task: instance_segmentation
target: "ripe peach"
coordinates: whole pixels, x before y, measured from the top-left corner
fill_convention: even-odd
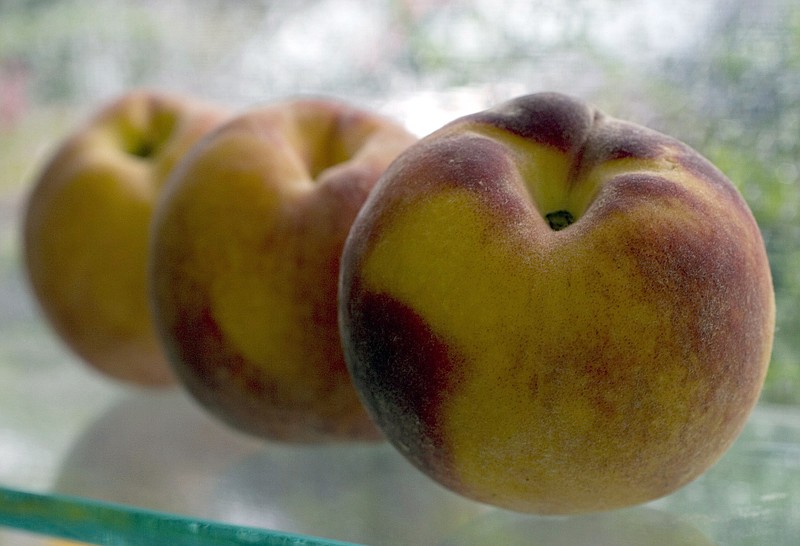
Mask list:
[[[201,404],[227,423],[246,432],[273,439],[300,442],[380,438],[378,432],[361,405],[346,370],[337,328],[337,283],[341,250],[354,217],[387,164],[416,139],[393,120],[328,99],[295,99],[254,108],[230,120],[201,143],[175,170],[155,215],[151,237],[150,283],[158,330],[181,382]]]
[[[765,247],[751,212],[731,182],[702,156],[674,138],[605,115],[578,100],[558,94],[534,94],[454,121],[408,148],[387,171],[354,222],[341,259],[340,326],[348,366],[366,407],[388,438],[413,463],[443,485],[474,499],[514,510],[541,513],[573,513],[610,509],[640,503],[671,493],[709,468],[734,441],[758,398],[770,356],[774,324],[774,295]]]
[[[155,332],[150,315],[146,273],[149,226],[154,204],[172,167],[201,136],[221,122],[228,115],[224,108],[181,95],[149,90],[139,90],[127,93],[106,106],[62,142],[37,178],[26,205],[23,230],[24,258],[32,290],[50,324],[71,349],[94,368],[115,379],[151,386],[175,383]]]

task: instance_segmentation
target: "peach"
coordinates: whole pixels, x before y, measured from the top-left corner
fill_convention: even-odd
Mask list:
[[[95,370],[118,380],[149,386],[173,384],[175,380],[153,328],[146,279],[149,226],[155,201],[173,166],[199,138],[228,116],[224,108],[191,97],[154,90],[131,91],[101,108],[87,122],[62,141],[38,176],[26,205],[23,229],[25,266],[33,293],[48,321],[60,338]]]
[[[215,131],[176,168],[157,210],[151,235],[150,279],[153,307],[160,335],[182,384],[206,409],[235,428],[260,437],[291,442],[313,442],[380,439],[380,435],[362,407],[348,375],[338,334],[336,301],[340,254],[351,224],[366,197],[389,163],[417,138],[391,119],[331,99],[291,99],[248,109]]]
[[[672,137],[605,115],[581,101],[560,94],[546,93],[521,97],[452,122],[407,149],[386,172],[354,222],[342,255],[339,305],[341,336],[349,369],[364,404],[388,439],[417,467],[448,488],[479,501],[522,512],[557,514],[606,510],[642,503],[668,494],[699,476],[719,459],[737,437],[758,398],[770,358],[775,314],[773,287],[763,240],[750,210],[730,181],[700,154]]]

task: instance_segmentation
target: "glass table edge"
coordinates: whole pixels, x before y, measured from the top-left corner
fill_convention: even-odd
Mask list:
[[[214,521],[170,514],[102,501],[98,501],[67,495],[36,493],[0,486],[0,526],[47,536],[98,545],[119,544],[210,546],[245,544],[264,546],[364,546],[359,544],[253,527],[241,526]]]

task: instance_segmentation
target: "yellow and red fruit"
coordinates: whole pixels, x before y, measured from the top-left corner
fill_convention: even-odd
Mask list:
[[[150,281],[156,325],[179,380],[204,407],[235,428],[261,437],[296,442],[313,442],[382,438],[361,405],[346,369],[337,328],[337,284],[341,251],[353,219],[386,166],[416,139],[394,120],[329,99],[294,99],[257,107],[241,113],[206,138],[176,169],[155,214],[151,236]]]
[[[408,148],[388,169],[355,220],[342,256],[339,295],[339,322],[348,367],[368,412],[399,451],[436,481],[472,499],[515,510],[540,513],[572,513],[610,509],[646,502],[674,491],[710,468],[735,440],[760,394],[770,355],[774,325],[774,293],[764,243],[748,207],[729,180],[697,152],[674,138],[607,116],[580,101],[560,94],[535,94],[454,121]]]

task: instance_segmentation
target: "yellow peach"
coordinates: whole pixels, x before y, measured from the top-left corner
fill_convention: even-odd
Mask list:
[[[330,99],[295,99],[250,109],[219,128],[177,167],[156,213],[151,236],[150,276],[154,311],[161,337],[181,381],[201,404],[230,425],[249,433],[273,439],[300,442],[381,438],[355,393],[345,366],[338,333],[336,299],[340,252],[352,222],[374,184],[390,162],[416,139],[395,121]]]
[[[713,466],[736,438],[760,394],[771,352],[775,307],[770,271],[762,237],[748,207],[729,180],[697,152],[672,137],[603,114],[578,99],[545,92],[520,98],[454,121],[408,148],[390,167],[355,220],[341,262],[339,320],[348,368],[366,407],[389,440],[415,465],[445,486],[473,499],[522,512],[571,513],[611,509],[640,503],[669,494]]]
[[[149,226],[155,202],[173,166],[201,136],[221,122],[228,114],[222,107],[205,103],[194,98],[152,90],[136,90],[106,105],[60,144],[37,178],[26,205],[23,230],[25,263],[32,290],[49,323],[70,348],[94,368],[115,379],[150,386],[173,384],[174,379],[151,322],[146,276]]]

